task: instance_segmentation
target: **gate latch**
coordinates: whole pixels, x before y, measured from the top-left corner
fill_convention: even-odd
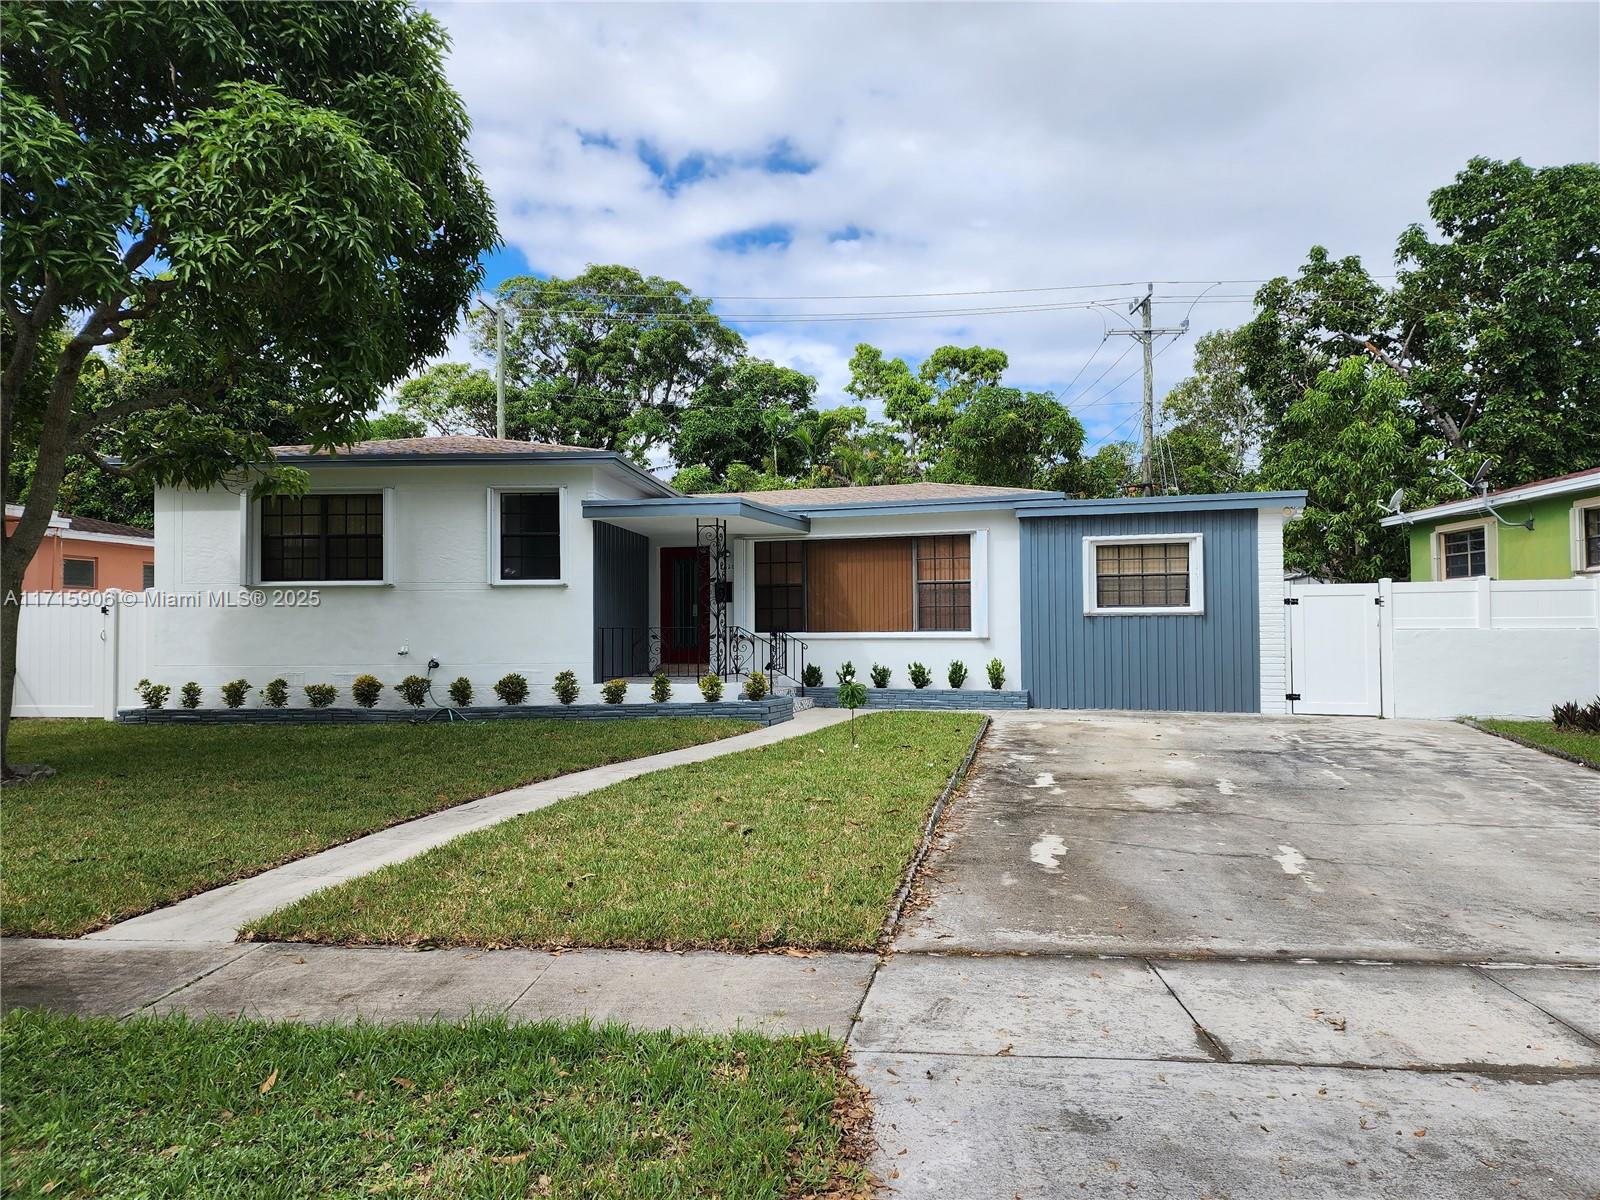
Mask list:
[[[1300,601],[1298,597],[1285,597],[1283,601],[1284,605],[1299,605]]]

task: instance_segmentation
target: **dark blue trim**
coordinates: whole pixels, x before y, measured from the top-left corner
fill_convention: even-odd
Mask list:
[[[1305,491],[1285,491],[1088,499],[1062,499],[1040,502],[1029,502],[1018,507],[1018,518],[1202,511],[1234,509],[1253,509],[1303,505],[1308,495]]]
[[[582,510],[584,518],[615,520],[679,516],[705,518],[741,518],[768,524],[787,530],[805,532],[809,530],[810,522],[805,516],[731,496],[686,497],[674,496],[660,499],[590,499],[583,502]]]

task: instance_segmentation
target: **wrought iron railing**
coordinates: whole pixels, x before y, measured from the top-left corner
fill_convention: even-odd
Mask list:
[[[664,673],[673,678],[695,678],[707,672],[725,677],[743,676],[759,669],[775,684],[783,679],[797,685],[802,681],[806,644],[786,633],[757,633],[733,625],[719,633],[699,627],[628,627],[606,626],[595,630],[595,663],[599,679],[639,677]]]

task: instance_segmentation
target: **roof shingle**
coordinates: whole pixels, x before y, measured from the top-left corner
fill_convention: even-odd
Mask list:
[[[951,500],[978,500],[991,498],[1009,500],[1032,496],[1054,496],[1058,493],[1035,489],[943,483],[920,482],[905,484],[786,489],[728,493],[751,502],[779,508],[813,508],[881,503]]]

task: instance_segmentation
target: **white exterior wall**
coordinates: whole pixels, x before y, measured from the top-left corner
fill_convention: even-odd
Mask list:
[[[794,633],[806,646],[806,663],[821,666],[826,684],[834,683],[836,669],[846,660],[853,662],[859,680],[869,683],[868,670],[875,662],[892,668],[892,687],[909,687],[908,665],[915,660],[926,664],[933,677],[932,688],[947,688],[946,671],[952,659],[961,659],[968,668],[967,689],[987,689],[986,664],[996,656],[1005,664],[1008,689],[1021,686],[1020,523],[1011,510],[912,514],[892,514],[892,510],[881,517],[812,517],[808,540],[847,537],[879,537],[966,533],[974,535],[972,600],[974,630],[968,633],[924,632],[880,633]],[[734,548],[735,624],[754,630],[754,543],[756,539],[738,539]],[[791,540],[800,534],[774,534],[770,540]]]
[[[320,586],[316,608],[279,607],[277,599],[300,590],[302,585],[268,584],[247,591],[266,600],[264,607],[208,605],[155,611],[152,677],[174,687],[192,678],[208,689],[208,703],[215,703],[215,686],[242,676],[258,687],[279,674],[290,682],[291,706],[303,705],[303,684],[324,681],[339,687],[344,705],[354,676],[370,672],[389,686],[409,674],[425,674],[429,656],[439,659],[434,694],[444,702],[449,681],[462,674],[472,679],[479,703],[495,703],[492,684],[510,670],[528,677],[531,701],[546,700],[555,673],[572,668],[585,684],[585,700],[599,695],[589,683],[593,658],[593,598],[592,525],[580,513],[584,498],[638,495],[627,483],[591,463],[311,468],[312,489],[392,490],[386,540],[391,580],[385,585]],[[238,593],[246,577],[244,509],[239,495],[221,490],[161,489],[156,496],[157,592],[190,596]],[[561,584],[490,585],[489,498],[490,487],[561,487],[562,580]],[[387,689],[381,704],[396,706],[399,698]]]
[[[1262,508],[1257,510],[1257,568],[1258,574],[1260,711],[1264,714],[1284,714],[1288,712],[1288,628],[1284,601],[1286,594],[1283,561],[1283,531],[1287,511],[1282,508]]]

